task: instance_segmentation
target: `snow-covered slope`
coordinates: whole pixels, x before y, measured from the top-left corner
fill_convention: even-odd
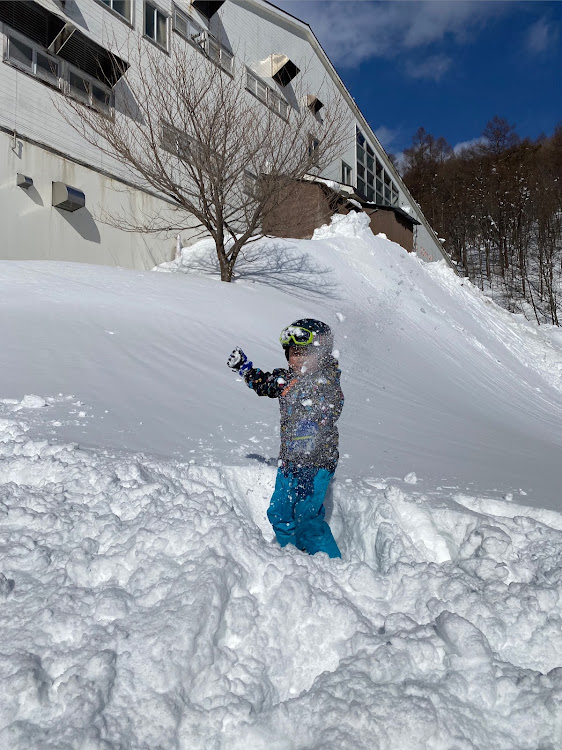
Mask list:
[[[152,274],[59,263],[3,263],[0,267],[0,348],[3,360],[0,383],[0,748],[20,748],[336,750],[489,748],[554,750],[562,746],[562,523],[560,481],[562,358],[556,331],[542,330],[496,307],[442,265],[425,265],[393,244],[367,232],[359,216],[349,216],[318,232],[313,241],[276,241],[248,252],[236,285],[217,283],[208,243],[184,252],[183,261]],[[334,327],[347,400],[340,428],[342,459],[329,503],[342,562],[276,547],[265,514],[275,474],[277,408],[275,402],[256,398],[224,365],[233,344],[241,345],[256,364],[267,369],[282,364],[278,330],[300,315],[320,316]]]

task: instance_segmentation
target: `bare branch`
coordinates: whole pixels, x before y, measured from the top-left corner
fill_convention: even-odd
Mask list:
[[[132,215],[104,216],[104,220],[128,231],[153,232],[188,229],[194,233],[201,230],[214,238],[222,279],[230,282],[237,258],[245,244],[260,236],[261,228],[270,212],[287,198],[286,183],[302,179],[309,174],[320,174],[339,154],[354,136],[351,118],[339,93],[326,98],[323,121],[306,107],[305,91],[293,87],[294,99],[287,118],[269,108],[246,89],[246,74],[243,69],[235,78],[188,44],[176,44],[171,54],[167,56],[131,33],[126,50],[118,52],[131,66],[115,88],[115,114],[111,119],[104,113],[67,98],[59,108],[66,120],[82,137],[124,168],[128,178],[141,188],[155,191],[170,202],[170,209],[162,215],[148,217],[140,225]],[[306,80],[306,70],[299,78]]]

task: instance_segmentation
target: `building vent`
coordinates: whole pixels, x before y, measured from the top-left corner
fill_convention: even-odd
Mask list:
[[[126,62],[88,38],[71,23],[66,23],[49,47],[49,52],[55,54],[71,63],[84,72],[112,88],[127,70],[129,66]]]
[[[307,107],[316,115],[324,105],[315,95],[307,95],[306,100]]]
[[[225,0],[193,0],[192,4],[194,8],[207,18],[210,19],[220,8],[223,4]]]
[[[280,54],[273,54],[270,56],[271,68],[271,77],[280,85],[284,87],[293,80],[300,71],[300,70],[286,55]]]
[[[67,185],[62,182],[52,182],[52,205],[57,208],[71,212],[75,211],[85,206],[85,194],[78,189]]]
[[[30,189],[33,185],[33,180],[31,177],[18,173],[17,176],[17,185],[22,188],[26,190]]]
[[[48,47],[64,26],[66,22],[58,16],[50,12],[36,3],[22,0],[0,0],[0,22],[19,32],[44,47]]]

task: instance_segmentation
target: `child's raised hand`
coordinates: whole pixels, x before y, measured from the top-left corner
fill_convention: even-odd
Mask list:
[[[243,374],[244,372],[252,367],[252,363],[248,361],[248,359],[240,347],[236,347],[231,354],[227,361],[228,367]]]

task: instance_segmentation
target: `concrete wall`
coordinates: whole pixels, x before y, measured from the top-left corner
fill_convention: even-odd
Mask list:
[[[0,132],[0,210],[2,229],[0,240],[0,259],[52,259],[111,265],[141,269],[149,269],[174,257],[176,241],[172,234],[164,237],[126,232],[103,223],[100,219],[101,208],[113,210],[116,215],[129,215],[131,219],[141,221],[144,216],[155,213],[165,216],[170,205],[144,192],[133,189],[104,175],[22,140]],[[52,181],[61,181],[84,192],[87,205],[72,213],[52,207]],[[33,187],[26,191],[16,184],[17,172],[33,178]]]

